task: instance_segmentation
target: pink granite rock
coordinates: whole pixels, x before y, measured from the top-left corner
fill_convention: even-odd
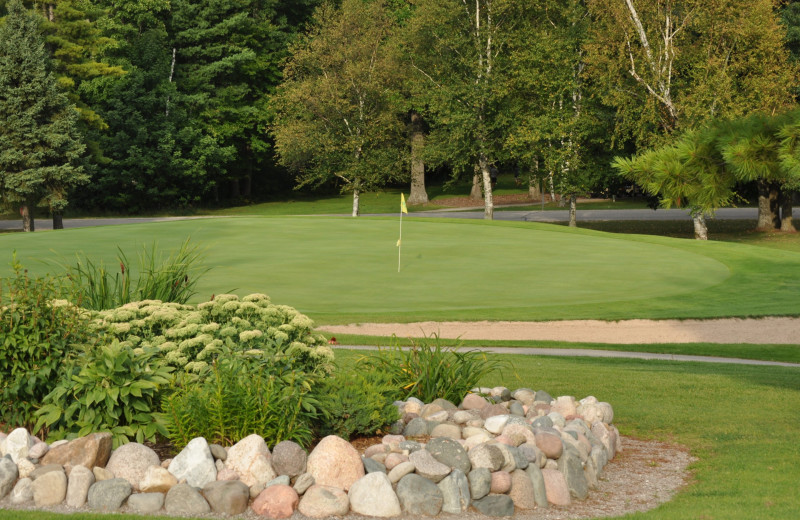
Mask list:
[[[480,395],[474,394],[467,394],[464,398],[459,408],[465,410],[479,410],[489,405],[488,401]]]
[[[254,501],[251,507],[254,512],[260,515],[275,519],[289,518],[293,514],[299,503],[299,496],[291,486],[279,484],[268,487],[262,491]]]
[[[409,460],[408,456],[400,453],[390,453],[385,457],[384,464],[389,471],[401,463]]]
[[[511,488],[512,481],[511,480],[511,475],[505,471],[497,471],[491,473],[491,482],[490,493],[499,494],[503,494],[508,493]]]
[[[327,436],[321,440],[308,457],[307,466],[307,472],[312,475],[317,485],[336,487],[348,491],[351,485],[365,475],[363,463],[357,450],[348,442],[338,436]]]
[[[73,467],[79,465],[91,469],[96,466],[105,467],[111,453],[112,443],[112,437],[110,433],[95,433],[49,449],[41,461],[41,465],[60,464],[68,471]]]
[[[563,449],[563,445],[560,436],[547,432],[540,432],[535,435],[536,446],[545,454],[545,456],[550,459],[557,459],[561,456]]]
[[[544,481],[547,500],[551,504],[559,506],[567,506],[571,503],[570,494],[565,477],[560,471],[551,469],[542,469],[542,473]]]

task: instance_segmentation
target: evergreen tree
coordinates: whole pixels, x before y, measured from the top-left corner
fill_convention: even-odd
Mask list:
[[[34,231],[33,207],[37,205],[47,207],[54,216],[54,228],[60,228],[60,216],[67,203],[70,188],[89,181],[81,166],[75,166],[85,149],[77,128],[78,115],[75,107],[60,89],[52,70],[51,59],[45,48],[36,17],[25,10],[21,0],[13,0],[8,3],[8,15],[0,30],[0,120],[5,122],[0,129],[0,194],[5,205],[19,207],[25,231]]]

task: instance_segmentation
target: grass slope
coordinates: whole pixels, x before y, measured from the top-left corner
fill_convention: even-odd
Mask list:
[[[0,249],[9,253],[13,250],[32,272],[57,271],[52,261],[72,261],[74,252],[83,250],[113,266],[117,245],[133,257],[137,248],[156,240],[163,249],[176,247],[188,236],[207,247],[207,263],[214,268],[199,282],[197,302],[226,291],[268,293],[275,302],[296,307],[321,322],[508,319],[512,320],[674,318],[800,314],[800,277],[796,276],[800,253],[730,244],[634,235],[621,235],[542,224],[430,219],[410,219],[403,222],[402,272],[397,273],[398,220],[319,217],[247,218],[243,217],[115,226],[0,236]],[[2,265],[0,277],[9,273],[8,265]]]

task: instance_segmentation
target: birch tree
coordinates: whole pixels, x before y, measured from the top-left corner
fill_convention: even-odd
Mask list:
[[[512,70],[508,52],[508,40],[533,3],[522,4],[508,0],[420,0],[409,24],[406,42],[409,48],[411,73],[417,76],[419,95],[424,98],[431,124],[431,131],[426,147],[426,155],[432,164],[449,164],[456,176],[479,174],[484,196],[484,217],[492,220],[494,207],[490,175],[490,165],[504,158],[503,144],[509,127],[509,113],[505,110],[508,97],[506,77]]]
[[[395,60],[387,42],[394,25],[382,1],[344,0],[338,9],[328,2],[318,9],[310,33],[290,49],[291,55],[284,70],[285,78],[274,99],[276,115],[272,130],[280,163],[297,173],[300,186],[334,182],[344,191],[353,193],[352,217],[360,213],[359,197],[362,191],[402,176],[406,159],[404,130],[397,100],[398,79]]]
[[[658,0],[645,2],[640,0],[586,0],[594,19],[591,43],[587,46],[590,75],[603,85],[604,100],[616,110],[615,137],[619,140],[632,140],[641,148],[669,142],[675,130],[690,130],[715,119],[732,119],[756,111],[772,114],[786,107],[792,101],[791,90],[797,78],[797,68],[790,64],[783,44],[784,30],[779,24],[772,0]],[[697,212],[695,218],[703,218],[703,212]]]

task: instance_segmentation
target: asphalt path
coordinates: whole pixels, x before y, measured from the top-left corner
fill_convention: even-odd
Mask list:
[[[577,221],[629,221],[633,220],[658,221],[674,221],[679,220],[691,221],[691,217],[687,209],[624,209],[618,210],[577,210]],[[495,220],[533,222],[569,222],[569,210],[523,211],[507,210],[499,211],[495,210],[494,215]],[[142,217],[140,218],[102,218],[64,219],[64,228],[70,228],[155,222],[215,217]],[[459,208],[408,213],[409,217],[483,219],[483,211],[476,210],[470,211]],[[740,220],[757,220],[757,208],[725,208],[717,210],[715,219]],[[0,220],[0,230],[22,230],[22,220]],[[39,218],[35,222],[35,229],[40,230],[52,230],[52,219]],[[365,216],[397,216],[394,214],[363,215]]]
[[[532,348],[520,347],[465,347],[460,350],[475,350],[488,353],[543,356],[578,357],[626,359],[655,360],[666,361],[717,363],[743,365],[776,366],[800,368],[800,364],[793,363],[708,356],[680,355],[638,352],[591,349]],[[375,350],[381,347],[366,346],[338,345],[333,348],[353,350]],[[404,350],[410,348],[404,346]]]

